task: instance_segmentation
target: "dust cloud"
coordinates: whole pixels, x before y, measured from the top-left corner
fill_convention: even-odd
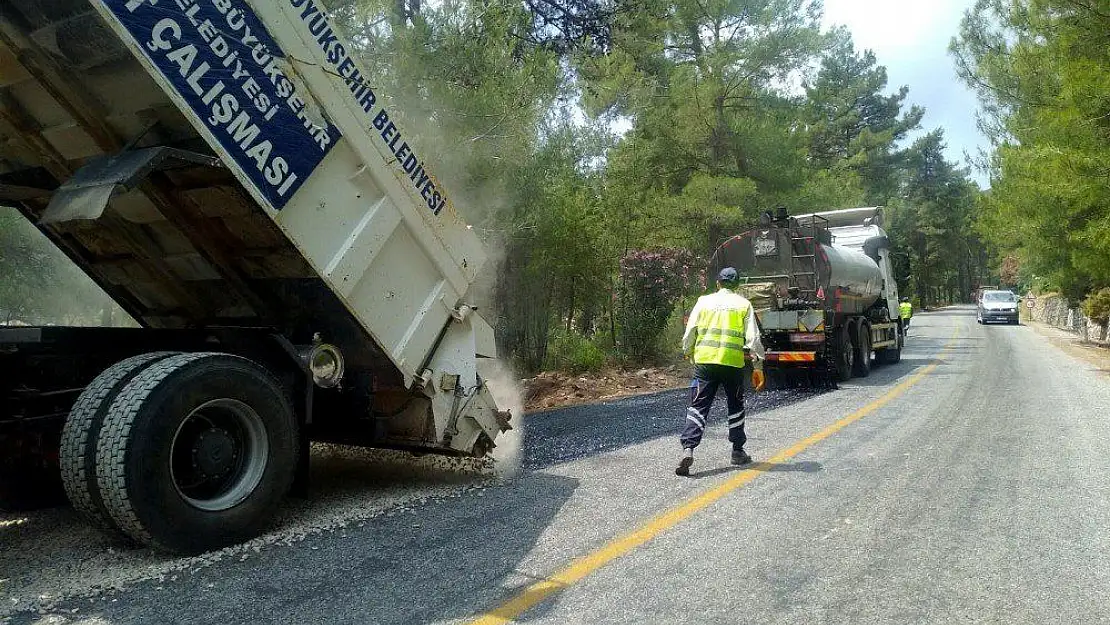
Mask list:
[[[511,205],[511,194],[506,176],[493,173],[483,161],[500,158],[496,154],[496,140],[481,138],[489,132],[466,138],[435,120],[449,118],[451,114],[422,116],[413,111],[449,111],[450,104],[426,100],[410,101],[395,94],[381,93],[386,105],[397,117],[396,123],[401,133],[427,157],[427,169],[441,181],[450,198],[450,207],[473,231],[481,241],[487,257],[462,301],[476,310],[485,320],[496,328],[502,310],[497,296],[507,255],[506,239],[513,233],[505,231],[503,216]],[[499,409],[510,411],[512,429],[499,435],[490,458],[492,466],[481,465],[480,471],[490,471],[499,478],[509,478],[519,472],[524,434],[523,392],[517,375],[505,360],[479,359],[479,373],[485,381]]]
[[[512,429],[501,434],[496,441],[496,446],[491,455],[493,462],[492,473],[501,478],[509,478],[516,475],[520,469],[525,430],[523,402],[524,394],[518,378],[508,364],[500,360],[485,360],[479,362],[481,375],[486,381],[491,394],[501,410],[509,410],[512,416],[510,422]]]

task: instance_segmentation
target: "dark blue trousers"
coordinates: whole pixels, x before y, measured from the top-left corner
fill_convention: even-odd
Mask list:
[[[697,365],[691,387],[691,399],[685,415],[684,429],[680,438],[683,448],[696,448],[701,442],[709,413],[719,388],[723,388],[726,397],[728,412],[729,439],[735,448],[741,448],[746,442],[744,424],[746,415],[743,402],[744,376],[745,369],[720,365]]]

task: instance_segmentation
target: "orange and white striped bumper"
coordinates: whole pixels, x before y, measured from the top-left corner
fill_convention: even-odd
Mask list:
[[[817,353],[814,351],[774,351],[766,353],[765,357],[768,362],[815,362]]]

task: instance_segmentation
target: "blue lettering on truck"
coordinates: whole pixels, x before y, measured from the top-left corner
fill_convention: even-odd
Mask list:
[[[333,72],[342,78],[359,106],[373,127],[372,134],[381,139],[384,148],[395,156],[397,164],[408,178],[412,187],[435,215],[439,215],[448,202],[446,193],[440,188],[410,144],[405,141],[401,131],[395,124],[384,107],[378,106],[377,97],[364,76],[355,64],[350,52],[338,38],[335,28],[330,23],[323,7],[312,0],[285,0],[295,10],[324,55]]]
[[[341,137],[338,129],[324,119],[322,127],[307,114],[305,101],[283,69],[284,53],[243,0],[100,0],[131,35],[147,57],[210,130],[230,156],[276,210],[281,210]]]

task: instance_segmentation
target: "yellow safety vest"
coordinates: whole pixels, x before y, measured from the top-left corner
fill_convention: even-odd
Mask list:
[[[902,319],[908,319],[912,317],[912,304],[909,302],[901,302],[900,305],[900,315]]]
[[[714,298],[713,303],[699,311],[697,321],[698,333],[693,352],[693,363],[698,364],[716,364],[743,368],[745,364],[744,346],[745,342],[745,324],[749,311],[748,306],[737,307],[721,298]]]

